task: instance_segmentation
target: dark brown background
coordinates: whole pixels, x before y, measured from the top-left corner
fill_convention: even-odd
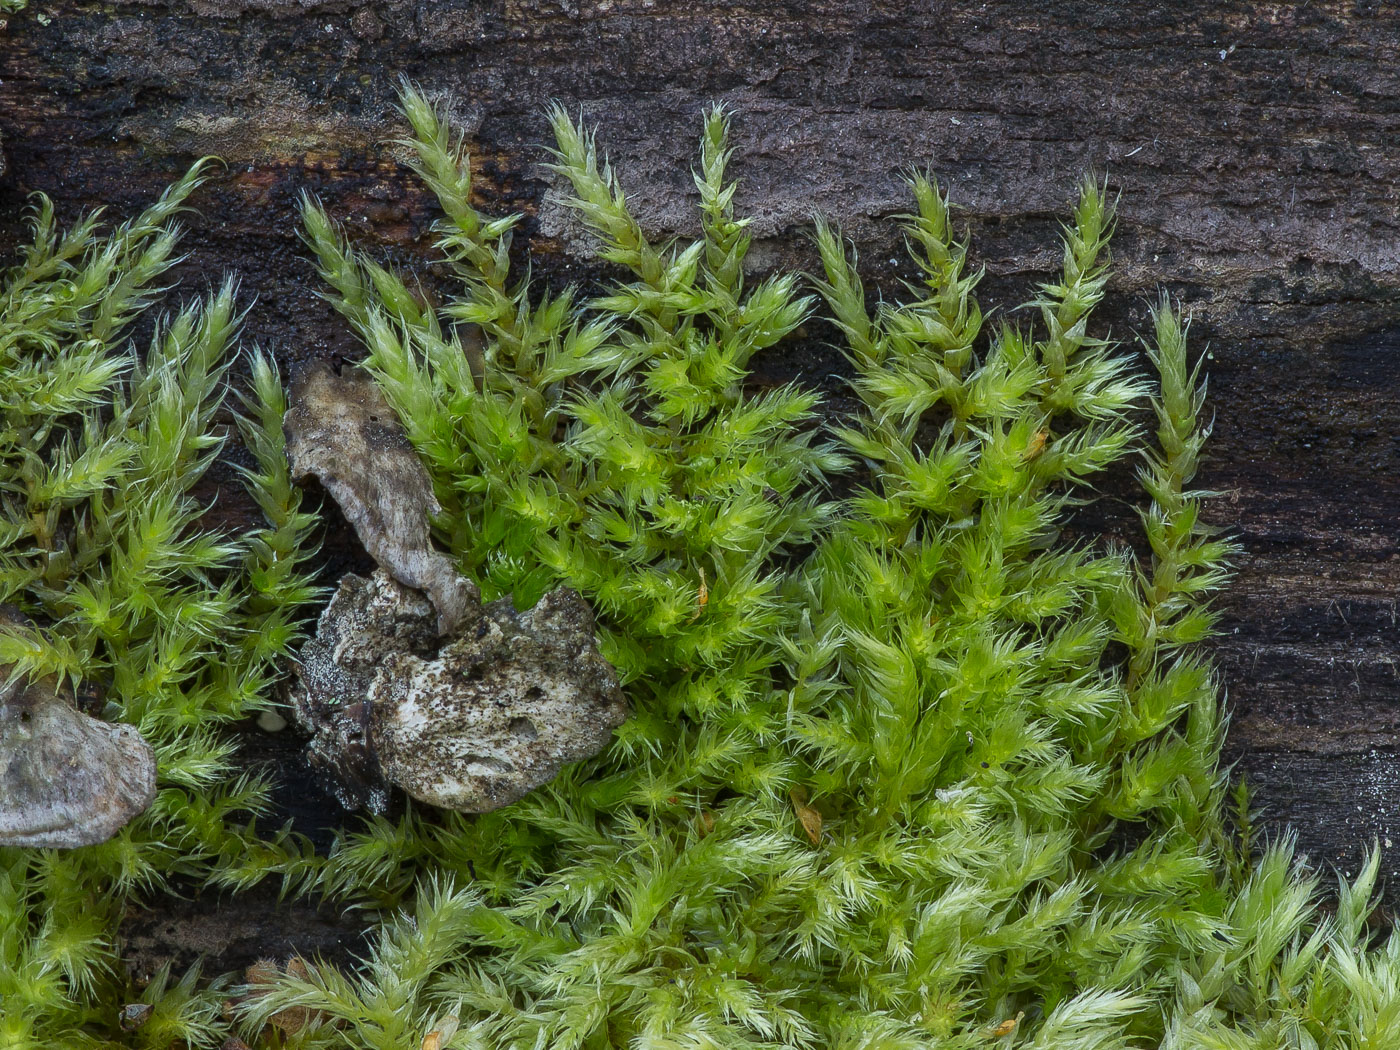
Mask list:
[[[288,359],[355,353],[354,345],[323,302],[296,234],[296,195],[313,191],[383,257],[406,264],[425,257],[431,206],[386,140],[403,133],[391,107],[400,75],[447,94],[474,147],[482,207],[523,211],[538,271],[555,282],[599,279],[542,163],[546,102],[558,99],[596,125],[646,225],[658,235],[692,230],[690,168],[700,109],[713,100],[732,106],[742,207],[755,216],[757,264],[814,265],[805,231],[818,210],[856,238],[868,272],[888,291],[902,271],[891,216],[906,207],[899,173],[925,164],[950,184],[988,270],[983,305],[1021,303],[1059,261],[1055,235],[1083,171],[1107,172],[1122,201],[1106,320],[1120,337],[1140,325],[1160,285],[1194,314],[1194,344],[1207,345],[1217,431],[1205,483],[1229,494],[1211,513],[1244,543],[1218,652],[1234,715],[1228,752],[1255,786],[1275,832],[1291,825],[1315,862],[1350,869],[1369,840],[1400,840],[1400,687],[1397,535],[1400,487],[1400,16],[1381,3],[838,2],[698,3],[693,0],[496,0],[212,0],[93,3],[34,0],[0,35],[0,128],[9,167],[0,178],[0,251],[17,239],[25,193],[42,189],[68,214],[99,203],[127,215],[200,154],[219,154],[228,168],[197,196],[181,291],[200,291],[228,269],[241,275],[248,337]],[[840,358],[816,338],[773,357],[764,367],[839,391]],[[1097,513],[1110,533],[1132,523],[1113,500]],[[1400,890],[1400,841],[1383,867]],[[236,521],[242,505],[230,495],[217,511]]]

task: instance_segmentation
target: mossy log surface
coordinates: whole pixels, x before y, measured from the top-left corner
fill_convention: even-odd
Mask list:
[[[395,147],[394,89],[400,75],[447,93],[474,149],[481,207],[522,212],[536,271],[557,282],[605,280],[544,167],[545,104],[557,99],[595,126],[645,224],[658,236],[695,228],[690,171],[700,108],[714,100],[732,106],[741,209],[753,215],[759,265],[815,266],[807,231],[814,210],[833,218],[858,242],[867,276],[893,295],[905,273],[893,216],[908,207],[900,173],[924,164],[949,184],[988,272],[982,303],[1016,305],[1058,265],[1055,231],[1085,170],[1105,171],[1121,200],[1106,313],[1118,337],[1142,325],[1156,288],[1166,287],[1194,317],[1193,344],[1205,348],[1217,426],[1204,484],[1225,493],[1211,514],[1243,544],[1217,650],[1233,713],[1227,754],[1255,788],[1272,834],[1291,826],[1314,862],[1350,870],[1372,838],[1385,845],[1390,901],[1400,900],[1400,161],[1400,23],[1379,4],[964,2],[883,0],[700,4],[670,0],[113,0],[34,0],[0,32],[0,251],[17,240],[25,194],[42,189],[69,215],[98,204],[124,215],[146,202],[199,155],[218,154],[227,164],[189,215],[182,289],[194,293],[231,269],[241,276],[247,336],[289,362],[358,356],[346,327],[317,296],[318,282],[297,237],[297,195],[317,193],[362,243],[402,266],[426,263],[433,207]],[[842,362],[816,323],[805,338],[758,363],[761,381],[803,380],[829,390],[831,411],[843,410]],[[248,730],[250,758],[273,755],[290,778],[284,797],[302,827],[323,834],[344,816],[275,741]],[[1123,476],[1075,528],[1130,539],[1132,478]],[[211,514],[236,525],[252,512],[229,470],[215,473]],[[365,561],[342,521],[330,530],[328,575]],[[185,912],[163,927],[172,952],[191,925]]]

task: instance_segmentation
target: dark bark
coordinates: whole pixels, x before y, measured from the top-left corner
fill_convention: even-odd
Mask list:
[[[868,272],[892,292],[904,258],[890,217],[907,207],[899,173],[925,163],[952,187],[989,273],[983,303],[1021,303],[1057,263],[1056,232],[1082,172],[1106,171],[1121,200],[1107,318],[1120,336],[1145,320],[1147,300],[1164,286],[1193,314],[1195,346],[1207,345],[1217,432],[1204,483],[1229,494],[1210,513],[1244,544],[1218,650],[1233,712],[1228,754],[1254,785],[1274,834],[1292,825],[1313,861],[1352,869],[1369,841],[1400,839],[1400,667],[1397,663],[1400,485],[1400,21],[1378,4],[928,2],[688,3],[663,0],[469,2],[465,0],[212,0],[96,3],[37,0],[0,35],[0,124],[10,165],[0,184],[0,245],[18,233],[23,194],[43,189],[68,212],[101,203],[126,214],[201,154],[218,153],[229,166],[199,197],[182,274],[187,292],[236,270],[252,308],[245,333],[288,360],[357,354],[344,326],[315,295],[317,283],[296,238],[295,197],[309,190],[385,257],[408,264],[424,260],[432,205],[387,140],[402,133],[391,104],[400,74],[453,95],[476,158],[482,207],[523,212],[538,271],[558,282],[599,277],[542,164],[546,102],[557,98],[596,126],[648,228],[659,235],[692,230],[690,170],[700,108],[716,100],[733,107],[742,208],[753,214],[761,264],[814,265],[804,232],[815,209],[838,221],[858,242]],[[813,339],[760,365],[839,392],[839,357]],[[1400,847],[1383,867],[1399,888]],[[228,521],[247,512],[228,488]]]

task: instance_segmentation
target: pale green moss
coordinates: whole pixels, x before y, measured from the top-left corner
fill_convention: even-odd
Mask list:
[[[257,464],[244,477],[270,524],[240,538],[199,528],[202,505],[191,492],[225,443],[214,417],[224,402],[236,322],[233,283],[160,322],[145,355],[127,340],[127,328],[160,296],[157,282],[175,260],[174,216],[200,180],[198,164],[149,210],[110,231],[89,215],[67,231],[58,228],[48,199],[36,200],[33,243],[0,282],[0,599],[16,605],[41,626],[42,633],[0,635],[0,661],[32,674],[58,673],[105,688],[105,716],[136,724],[157,752],[160,790],[150,809],[106,844],[69,852],[0,849],[0,1046],[66,1046],[115,1020],[112,1003],[129,997],[111,933],[129,898],[158,888],[173,876],[199,876],[244,851],[247,818],[265,806],[267,784],[230,764],[234,745],[219,728],[267,706],[277,666],[297,637],[298,608],[316,594],[300,567],[312,518],[301,511],[281,450],[281,388],[266,358],[252,354],[252,389],[239,425]],[[150,1032],[208,1034],[209,1005],[191,991],[178,1008],[168,996]]]
[[[746,286],[744,224],[733,212],[724,114],[706,115],[698,174],[703,238],[690,244],[651,245],[586,134],[555,111],[556,168],[574,188],[573,207],[629,279],[590,303],[539,302],[507,273],[510,219],[490,221],[472,208],[466,150],[421,95],[404,93],[421,172],[443,205],[440,244],[463,290],[440,311],[425,310],[400,279],[349,249],[319,208],[307,207],[308,240],[440,491],[440,537],[484,588],[529,597],[564,581],[597,605],[608,652],[629,682],[636,712],[608,753],[497,815],[375,825],[345,840],[332,881],[337,891],[407,893],[415,877],[430,880],[353,983],[322,966],[251,1001],[247,1032],[287,1004],[323,1009],[328,1026],[300,1038],[316,1045],[396,1046],[454,1014],[457,1047],[976,1047],[1274,1046],[1285,1031],[1300,1045],[1383,1045],[1393,995],[1388,954],[1355,961],[1376,861],[1342,895],[1350,919],[1334,928],[1313,909],[1314,885],[1292,873],[1286,845],[1270,850],[1256,869],[1223,831],[1219,685],[1194,645],[1208,634],[1229,548],[1199,521],[1201,494],[1190,488],[1206,431],[1180,319],[1163,301],[1148,348],[1161,392],[1152,400],[1129,359],[1088,332],[1103,290],[1111,212],[1101,188],[1086,182],[1066,234],[1063,273],[1039,294],[1040,335],[1003,323],[987,336],[941,191],[917,176],[905,231],[924,280],[909,303],[871,310],[838,236],[819,225],[820,292],[845,337],[863,410],[829,441],[813,428],[817,399],[793,388],[755,395],[745,389],[748,357],[793,331],[812,309],[790,274]],[[1097,471],[1142,451],[1149,560],[1057,541],[1061,521]],[[824,497],[821,482],[854,462],[870,473],[870,485],[844,501]],[[1157,448],[1144,449],[1134,412],[1150,404],[1157,418]],[[482,327],[481,345],[461,335],[460,321]]]
[[[106,241],[80,226],[60,282],[41,295],[23,275],[58,249],[41,210],[37,254],[9,280],[0,333],[43,324],[48,298],[91,286],[91,298],[24,344],[59,386],[5,425],[42,428],[65,466],[53,475],[13,450],[0,471],[13,541],[0,580],[53,627],[55,645],[32,665],[102,674],[122,653],[144,690],[114,689],[113,715],[140,718],[176,762],[162,803],[116,847],[65,855],[8,853],[0,894],[0,985],[15,1046],[116,1039],[111,913],[128,892],[178,870],[237,888],[280,873],[289,891],[395,908],[355,973],[316,962],[262,973],[237,1010],[241,1037],[267,1047],[696,1048],[1352,1048],[1400,1046],[1400,946],[1366,947],[1376,855],[1327,918],[1284,843],[1255,858],[1224,830],[1219,683],[1199,651],[1231,548],[1203,526],[1193,481],[1204,442],[1203,389],[1176,312],[1163,300],[1146,348],[1156,381],[1090,329],[1106,280],[1111,208],[1100,186],[1086,182],[1065,235],[1063,271],[1036,298],[1040,330],[985,323],[943,193],[918,175],[905,231],[923,280],[872,310],[842,238],[818,224],[819,279],[747,277],[745,220],[735,216],[724,113],[705,115],[697,180],[702,236],[692,243],[651,244],[588,135],[557,110],[555,163],[603,257],[629,275],[597,299],[545,295],[509,267],[514,217],[492,220],[475,211],[464,144],[419,92],[404,90],[420,173],[443,205],[438,242],[459,293],[432,309],[398,276],[355,251],[316,204],[305,206],[306,240],[429,472],[442,506],[437,537],[489,596],[511,593],[522,606],[561,582],[588,596],[636,711],[606,752],[504,810],[476,817],[410,812],[345,833],[326,862],[286,833],[269,841],[225,825],[230,808],[256,806],[257,786],[228,781],[213,724],[252,709],[309,593],[298,568],[306,525],[282,466],[276,377],[259,363],[245,440],[261,464],[249,478],[271,525],[252,543],[190,531],[196,511],[178,494],[152,506],[182,527],[152,533],[169,572],[133,576],[127,532],[96,535],[50,579],[55,537],[125,528],[120,493],[156,469],[183,493],[217,444],[208,434],[231,317],[227,292],[169,324],[143,368],[107,348],[142,294],[111,275],[159,273],[170,255],[162,225],[191,184]],[[823,428],[818,396],[800,389],[749,390],[749,359],[795,332],[821,300],[842,334],[860,407],[839,429]],[[1060,539],[1064,518],[1104,468],[1140,456],[1148,559]],[[141,1045],[213,1044],[226,1030],[191,977],[145,990],[159,1017],[129,1036]],[[210,604],[244,628],[200,641],[174,669],[160,643]],[[854,472],[855,494],[834,498],[827,481]],[[1156,416],[1155,443],[1139,430],[1142,409]]]

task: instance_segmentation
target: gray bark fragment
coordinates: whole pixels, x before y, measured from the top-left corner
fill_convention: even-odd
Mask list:
[[[154,751],[133,725],[103,722],[78,711],[54,679],[10,680],[11,666],[0,667],[0,846],[73,848],[105,842],[150,805],[156,793],[157,766]],[[0,630],[22,621],[0,609]]]
[[[384,774],[420,801],[465,812],[490,811],[514,801],[555,777],[564,764],[600,753],[629,712],[612,667],[596,652],[592,612],[577,592],[561,587],[544,596],[532,610],[518,614],[508,598],[490,604],[475,623],[428,659],[405,650],[386,655],[384,671],[371,684],[371,734]]]
[[[346,575],[301,656],[293,705],[299,722],[312,733],[311,758],[335,774],[337,795],[344,805],[384,812],[391,782],[419,801],[464,812],[484,812],[509,804],[557,775],[563,765],[599,753],[629,712],[613,669],[596,649],[592,614],[579,594],[563,587],[548,594],[530,611],[517,613],[509,598],[469,609],[453,634],[440,640],[433,629],[433,610],[425,598],[379,570],[369,579]]]

